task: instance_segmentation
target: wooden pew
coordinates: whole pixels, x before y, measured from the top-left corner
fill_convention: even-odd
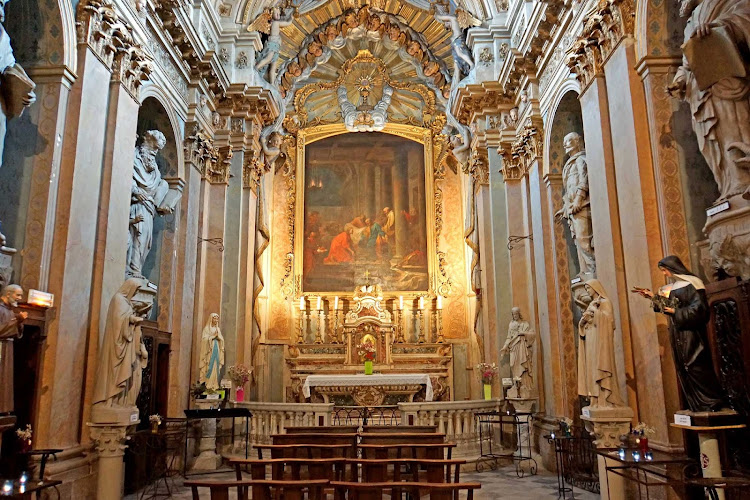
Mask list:
[[[300,433],[296,434],[275,434],[271,436],[273,444],[283,445],[290,444],[309,444],[316,445],[320,444],[331,445],[346,445],[356,447],[358,440],[358,435],[355,433],[330,433],[326,434],[308,433]]]
[[[356,426],[295,426],[293,427],[286,427],[284,431],[288,434],[302,434],[317,433],[319,434],[324,433],[328,434],[347,433],[357,433],[360,427]]]
[[[368,434],[377,433],[436,433],[438,427],[437,425],[431,426],[376,426],[378,425],[371,426],[363,426],[362,433]]]
[[[353,470],[349,477],[352,481],[371,482],[400,481],[404,479],[414,482],[443,483],[460,482],[460,466],[466,464],[465,460],[458,459],[452,460],[430,459],[413,459],[403,458],[401,459],[347,459],[347,463]],[[355,472],[361,469],[361,476]]]
[[[452,451],[457,445],[454,441],[444,443],[410,443],[388,444],[360,444],[359,447],[362,452],[362,458],[371,459],[406,458],[433,459],[451,459]],[[443,455],[447,449],[447,457]]]
[[[401,491],[411,493],[414,498],[418,498],[426,492],[431,500],[446,500],[457,499],[460,491],[467,491],[467,500],[473,500],[473,491],[481,488],[481,483],[445,483],[439,484],[415,482],[393,482],[371,483],[337,482],[331,482],[336,494],[336,499],[347,500],[380,500],[385,497],[385,491],[391,491],[391,498],[400,498]]]
[[[213,481],[191,480],[183,483],[191,488],[193,500],[200,500],[198,488],[210,488],[210,500],[229,500],[229,490],[236,487],[238,491],[238,500],[248,500],[247,491],[252,491],[252,500],[272,500],[278,498],[282,498],[286,500],[300,500],[304,499],[317,500],[322,498],[323,488],[329,485],[329,480],[278,481],[270,480],[233,481]]]
[[[263,450],[268,450],[267,458],[277,459],[284,458],[353,458],[356,453],[356,448],[352,448],[350,445],[332,444],[287,444],[283,445],[265,444],[258,444],[254,446],[258,451],[258,459],[263,460]]]
[[[360,444],[390,444],[413,443],[441,443],[445,442],[445,435],[441,433],[362,433],[360,436]]]
[[[347,459],[339,458],[285,458],[260,460],[240,458],[230,458],[229,462],[235,469],[237,481],[243,480],[243,469],[248,469],[252,480],[265,480],[268,476],[267,472],[270,467],[271,479],[276,480],[283,480],[287,479],[296,480],[307,479],[342,480],[347,463]]]

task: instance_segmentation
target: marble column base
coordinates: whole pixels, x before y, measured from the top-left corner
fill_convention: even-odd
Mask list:
[[[118,500],[122,498],[124,485],[124,465],[123,458],[128,438],[128,428],[139,423],[137,407],[110,407],[95,405],[92,410],[91,420],[88,424],[92,440],[95,442],[98,456],[97,493],[96,499],[101,500]]]
[[[588,406],[583,408],[581,418],[584,422],[587,430],[595,437],[594,443],[597,448],[618,448],[621,443],[620,437],[629,433],[634,411],[629,407],[610,407]],[[617,465],[602,456],[598,456],[598,465],[601,496],[602,500],[622,500],[626,498],[625,486],[623,477],[614,474],[608,475],[606,469],[607,465]]]

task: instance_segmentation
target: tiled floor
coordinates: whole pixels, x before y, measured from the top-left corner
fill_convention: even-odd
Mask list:
[[[472,472],[461,473],[461,480],[468,482],[476,481],[482,483],[482,488],[475,492],[474,499],[479,500],[512,499],[519,500],[557,499],[557,480],[554,474],[541,468],[535,476],[526,475],[522,478],[517,478],[514,466],[510,465],[480,473]],[[177,477],[177,490],[171,498],[179,500],[191,500],[192,498],[190,490],[182,486],[182,477]],[[581,500],[597,500],[600,496],[575,488],[575,498]],[[200,479],[230,480],[234,479],[234,473],[203,475]],[[133,495],[125,496],[125,500],[138,500],[141,496]],[[208,490],[202,490],[202,494],[208,498]],[[153,492],[147,492],[145,499]],[[162,486],[160,492],[166,491]],[[236,495],[229,497],[235,499]],[[567,498],[571,498],[569,493]]]

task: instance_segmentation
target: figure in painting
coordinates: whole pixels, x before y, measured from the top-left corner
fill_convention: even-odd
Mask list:
[[[669,316],[671,342],[679,381],[684,397],[691,411],[716,411],[724,407],[726,403],[714,370],[706,327],[710,317],[710,313],[703,281],[686,268],[677,256],[667,256],[658,263],[659,268],[670,283],[660,288],[658,294],[661,298],[671,300],[672,306],[664,306],[651,290],[637,288],[632,291],[652,300],[655,310]]]
[[[141,306],[133,299],[144,281],[137,278],[129,278],[123,284],[111,300],[107,312],[104,335],[99,353],[99,361],[93,400],[93,405],[114,406],[132,406],[140,389],[140,376],[134,377],[136,370],[141,370],[142,350],[140,325],[144,318],[135,310]]]
[[[273,7],[262,14],[248,27],[248,31],[259,31],[269,35],[255,66],[256,70],[261,71],[267,66],[269,66],[267,82],[272,83],[275,81],[278,71],[278,66],[279,52],[281,49],[281,29],[294,23],[292,14],[286,19],[281,19],[281,9],[278,7]]]
[[[207,389],[216,390],[220,388],[221,372],[224,365],[225,355],[224,340],[219,327],[219,315],[215,313],[211,313],[209,319],[202,332],[201,340],[199,374],[199,381],[205,383]]]
[[[142,269],[152,245],[154,224],[154,219],[157,214],[172,213],[173,209],[167,202],[170,189],[169,185],[162,177],[156,161],[156,155],[166,144],[165,136],[159,130],[149,130],[144,135],[143,143],[135,150],[133,180],[131,190],[129,237],[127,251],[127,275],[135,277],[143,277]],[[172,197],[171,203],[175,203],[178,198]]]
[[[393,241],[395,234],[395,214],[393,210],[389,207],[385,207],[382,212],[383,214],[384,220],[382,228],[386,235],[387,241]]]
[[[619,386],[614,351],[614,339],[615,323],[613,307],[601,283],[596,279],[591,279],[585,283],[586,291],[592,299],[584,313],[579,323],[578,368],[578,394],[585,397],[590,397],[590,407],[618,407],[624,405]]]
[[[354,261],[355,253],[352,244],[352,236],[351,238],[352,229],[348,228],[337,235],[331,242],[330,249],[328,255],[324,260],[324,264],[332,264],[352,262]]]
[[[682,98],[690,104],[693,117],[693,125],[701,151],[713,173],[720,192],[720,201],[744,192],[750,185],[750,171],[746,166],[732,160],[728,154],[731,147],[744,146],[747,152],[750,145],[750,82],[743,67],[749,64],[748,51],[750,47],[750,0],[681,0],[680,14],[688,19],[684,34],[686,56],[668,90],[675,97]],[[728,63],[718,66],[712,54],[723,57],[734,56],[740,61],[736,72]],[[692,48],[704,47],[707,53],[695,52],[692,58],[692,68],[688,58]],[[708,74],[702,82],[696,78],[696,74]],[[699,46],[696,39],[702,39]]]
[[[519,307],[512,307],[512,319],[509,324],[507,340],[501,349],[499,354],[510,353],[510,366],[514,384],[513,388],[509,391],[508,396],[515,398],[527,398],[531,396],[533,391],[532,358],[532,347],[535,336],[528,322],[523,320]]]
[[[593,235],[586,155],[580,134],[573,132],[565,136],[564,141],[565,152],[570,156],[563,169],[563,180],[565,187],[565,192],[563,198],[563,208],[554,215],[557,221],[567,220],[577,250],[581,276],[594,277],[596,270],[593,242]]]
[[[13,381],[14,369],[13,343],[14,339],[21,338],[23,331],[23,322],[27,317],[27,313],[14,311],[23,297],[23,289],[18,285],[12,284],[4,287],[0,295],[0,381],[0,415],[14,411],[14,385]]]

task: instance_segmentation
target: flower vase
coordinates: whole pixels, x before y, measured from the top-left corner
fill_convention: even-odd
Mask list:
[[[155,434],[158,433],[159,426],[159,422],[153,421],[155,422],[151,422],[151,432]]]
[[[492,388],[491,384],[484,384],[484,400],[491,400],[492,398]]]
[[[239,402],[245,401],[244,400],[244,387],[236,387],[236,393],[235,400]]]
[[[641,436],[636,438],[636,442],[637,446],[641,452],[641,453],[645,454],[649,450],[649,446],[648,445],[649,441],[647,437],[646,437]]]
[[[373,373],[373,362],[368,360],[367,359],[364,363],[364,371],[365,375],[372,375]]]
[[[21,439],[20,442],[20,449],[21,453],[27,453],[31,451],[32,447],[32,443],[31,439]]]

